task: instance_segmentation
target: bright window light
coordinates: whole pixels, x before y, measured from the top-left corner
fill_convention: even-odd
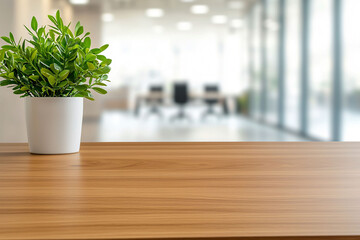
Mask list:
[[[215,24],[223,24],[227,23],[227,16],[223,15],[216,15],[212,17],[212,22]]]
[[[164,32],[164,27],[160,25],[156,25],[158,26],[154,26],[153,29],[155,33],[160,34]]]
[[[70,3],[76,5],[84,5],[89,3],[89,0],[70,0]]]
[[[237,9],[235,10],[242,9],[244,6],[244,2],[242,1],[234,1],[236,0],[228,2],[228,7],[231,9]]]
[[[191,8],[191,12],[194,14],[205,14],[209,12],[209,7],[206,5],[193,5]]]
[[[154,18],[159,18],[164,16],[164,12],[163,9],[157,8],[150,8],[146,10],[146,16]]]
[[[188,31],[192,29],[192,23],[190,22],[178,22],[177,25],[178,30],[183,31]]]
[[[182,2],[189,3],[194,2],[194,0],[181,0]]]
[[[243,20],[241,19],[232,19],[231,22],[231,27],[236,28],[242,28],[244,24]]]
[[[112,22],[114,19],[114,15],[110,13],[106,13],[102,14],[102,21],[105,22]]]
[[[273,31],[277,31],[279,28],[279,26],[277,22],[271,19],[267,19],[265,22],[265,26],[270,30]]]

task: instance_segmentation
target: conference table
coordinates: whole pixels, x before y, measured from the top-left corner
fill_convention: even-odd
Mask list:
[[[45,239],[49,240],[60,239],[244,239],[248,240],[273,239],[296,240],[307,239],[360,239],[360,143],[312,142],[233,142],[215,143],[205,142],[173,143],[83,143],[80,153],[64,155],[33,155],[29,153],[27,144],[0,144],[0,239]]]
[[[141,94],[137,96],[136,95],[134,113],[137,116],[139,116],[141,108],[144,105],[149,105],[149,103],[154,107],[158,108],[161,106],[170,106],[174,105],[173,100],[172,101],[173,96],[167,94],[159,93],[150,93],[146,94]],[[228,107],[226,101],[226,99],[236,99],[238,96],[220,94],[218,93],[208,93],[204,94],[190,94],[189,97],[189,103],[192,102],[202,103],[208,99],[217,99],[217,100],[221,106],[222,110],[225,115],[229,113]]]

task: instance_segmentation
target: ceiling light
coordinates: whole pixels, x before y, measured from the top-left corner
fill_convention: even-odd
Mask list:
[[[228,19],[227,20],[227,16],[223,15],[216,15],[212,17],[212,22],[215,24],[224,24],[226,23]]]
[[[70,3],[76,5],[84,5],[89,3],[89,0],[70,0]]]
[[[150,8],[146,10],[146,16],[154,18],[159,18],[164,16],[164,12],[163,9],[157,8]]]
[[[205,14],[209,12],[209,7],[206,5],[193,5],[191,8],[191,12],[194,14]]]
[[[156,25],[158,26],[154,26],[153,29],[155,33],[160,34],[164,32],[164,27],[160,25]]]
[[[237,9],[235,10],[242,9],[244,6],[244,2],[240,1],[232,1],[228,2],[228,7],[231,9]]]
[[[236,28],[242,28],[244,24],[244,21],[241,19],[235,19],[231,20],[231,27]]]
[[[114,15],[110,13],[106,13],[102,14],[102,21],[105,22],[112,22],[114,19]]]
[[[190,22],[178,22],[177,25],[178,30],[184,31],[188,31],[192,29],[192,23]]]

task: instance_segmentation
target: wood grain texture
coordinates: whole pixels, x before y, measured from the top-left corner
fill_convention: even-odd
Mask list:
[[[26,144],[0,144],[0,239],[159,239],[183,238],[262,239],[349,239],[360,239],[360,143],[317,143],[84,143],[79,154],[67,155],[30,155]]]

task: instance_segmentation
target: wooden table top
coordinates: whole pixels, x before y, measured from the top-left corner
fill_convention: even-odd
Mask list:
[[[26,144],[0,144],[0,239],[138,239],[205,238],[270,239],[337,239],[360,239],[360,143],[242,143],[84,143],[80,153],[68,155],[30,155]]]

